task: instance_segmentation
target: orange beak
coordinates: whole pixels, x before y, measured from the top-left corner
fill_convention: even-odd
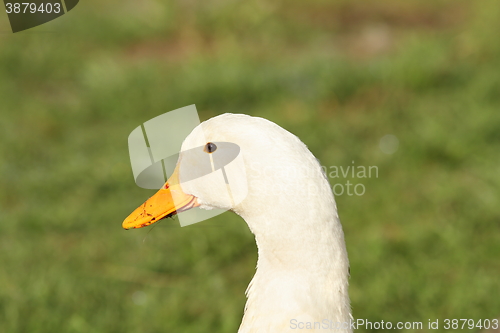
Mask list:
[[[152,224],[163,218],[171,216],[183,211],[199,206],[196,197],[187,194],[182,191],[179,183],[178,167],[176,167],[173,173],[164,186],[154,195],[150,198],[142,205],[135,210],[126,218],[122,224],[123,229],[128,229],[141,228]]]

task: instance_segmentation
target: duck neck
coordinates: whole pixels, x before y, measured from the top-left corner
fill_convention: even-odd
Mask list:
[[[257,214],[245,218],[255,236],[258,249],[257,271],[247,290],[248,299],[244,318],[240,331],[245,332],[242,328],[251,327],[260,332],[268,332],[267,327],[272,327],[274,332],[280,329],[292,328],[294,322],[321,322],[325,320],[336,322],[350,322],[350,309],[348,293],[348,272],[349,266],[342,228],[337,214],[332,192],[327,193],[321,202],[312,200],[302,202],[298,205],[292,202],[281,202],[275,206],[281,208],[270,214]],[[272,314],[267,316],[262,313]]]

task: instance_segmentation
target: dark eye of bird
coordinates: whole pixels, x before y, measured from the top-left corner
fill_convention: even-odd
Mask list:
[[[217,148],[217,146],[213,143],[209,142],[209,144],[208,142],[204,148],[204,151],[208,153],[213,153]]]

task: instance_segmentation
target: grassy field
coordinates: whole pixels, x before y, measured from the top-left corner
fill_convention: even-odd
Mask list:
[[[10,34],[6,14],[0,15],[0,332],[63,333],[181,332],[186,333],[236,332],[243,313],[245,289],[254,272],[257,253],[253,238],[243,220],[229,212],[194,226],[180,228],[176,221],[161,221],[156,227],[124,232],[120,222],[153,192],[136,187],[130,169],[127,142],[128,133],[146,120],[182,106],[196,104],[202,120],[225,112],[242,113],[268,118],[300,137],[325,166],[378,166],[378,178],[330,178],[331,183],[363,183],[367,192],[361,196],[336,196],[351,263],[350,292],[354,317],[375,321],[423,321],[450,318],[492,319],[500,317],[500,42],[500,4],[496,1],[341,1],[227,1],[110,1],[84,1],[62,18],[22,33]],[[378,141],[388,133],[397,136],[400,148],[393,154],[383,154]]]

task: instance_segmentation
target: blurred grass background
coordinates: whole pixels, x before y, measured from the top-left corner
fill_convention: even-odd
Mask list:
[[[120,222],[153,192],[136,187],[129,164],[127,136],[135,127],[154,116],[195,103],[203,120],[225,112],[242,113],[268,118],[299,136],[325,166],[378,166],[379,178],[348,180],[366,185],[364,196],[337,196],[351,264],[350,292],[354,317],[377,321],[423,321],[450,318],[492,319],[500,315],[499,277],[500,273],[499,193],[500,179],[500,3],[496,1],[337,0],[287,1],[118,1],[82,1],[72,12],[48,24],[12,35],[5,14],[0,14],[0,332],[121,332],[236,332],[243,313],[245,289],[253,274],[257,255],[254,240],[245,223],[231,212],[191,227],[181,228],[173,221],[163,221],[154,227],[125,232]],[[379,150],[379,139],[389,133],[400,141],[398,152],[388,156]],[[331,179],[332,185],[346,180]]]

